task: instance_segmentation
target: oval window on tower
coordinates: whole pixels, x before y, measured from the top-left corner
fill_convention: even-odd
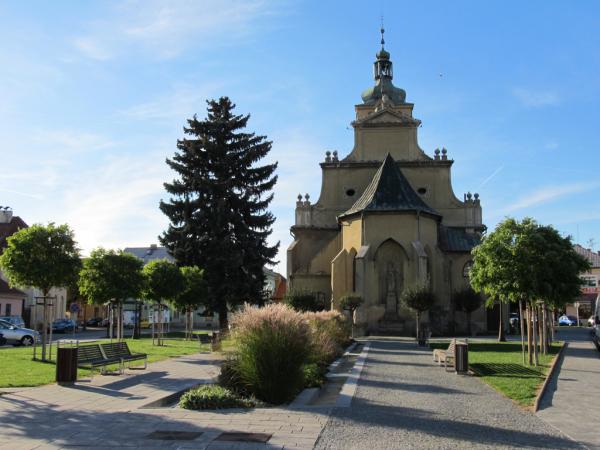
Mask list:
[[[425,195],[427,192],[427,188],[423,187],[421,187],[417,189],[417,192],[421,195]]]
[[[346,190],[346,195],[350,197],[354,196],[355,194],[355,190],[351,188]]]

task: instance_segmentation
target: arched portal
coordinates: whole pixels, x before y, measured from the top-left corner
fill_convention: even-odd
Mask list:
[[[400,296],[405,284],[405,276],[406,264],[408,259],[405,251],[399,243],[392,239],[388,239],[379,246],[375,254],[375,266],[378,282],[378,295],[379,303],[385,306],[385,317],[392,319],[397,318],[398,314],[399,302]]]

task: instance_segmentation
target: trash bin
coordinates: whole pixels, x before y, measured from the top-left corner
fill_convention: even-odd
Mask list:
[[[455,368],[456,372],[460,374],[464,374],[468,373],[468,344],[463,342],[456,342],[455,349]]]
[[[77,381],[77,363],[78,347],[61,347],[57,349],[56,378],[57,383],[71,383]]]

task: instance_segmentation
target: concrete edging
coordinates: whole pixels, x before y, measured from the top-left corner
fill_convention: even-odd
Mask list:
[[[557,355],[554,359],[543,384],[539,392],[538,393],[533,406],[533,411],[534,413],[538,411],[542,399],[553,376],[555,372],[556,367],[562,359],[565,351],[568,346],[568,342],[564,342],[562,347]]]
[[[361,353],[358,357],[348,377],[339,394],[335,404],[336,407],[350,407],[351,403],[356,391],[361,374],[366,362],[371,343],[369,342],[365,344]]]

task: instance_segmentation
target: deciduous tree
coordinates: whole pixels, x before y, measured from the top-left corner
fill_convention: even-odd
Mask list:
[[[92,304],[111,304],[110,331],[112,338],[114,316],[116,311],[117,325],[117,339],[122,339],[123,334],[122,306],[124,301],[130,298],[136,299],[140,297],[145,281],[142,271],[143,262],[133,255],[121,251],[107,250],[100,247],[91,252],[90,256],[84,260],[83,267],[79,275],[78,285],[80,293]]]
[[[72,232],[67,225],[55,225],[51,223],[45,226],[38,224],[20,230],[7,239],[8,246],[0,257],[0,265],[10,284],[14,286],[38,288],[42,292],[43,304],[42,360],[46,360],[46,349],[48,338],[48,299],[52,287],[66,287],[76,279],[81,264],[79,252]]]

